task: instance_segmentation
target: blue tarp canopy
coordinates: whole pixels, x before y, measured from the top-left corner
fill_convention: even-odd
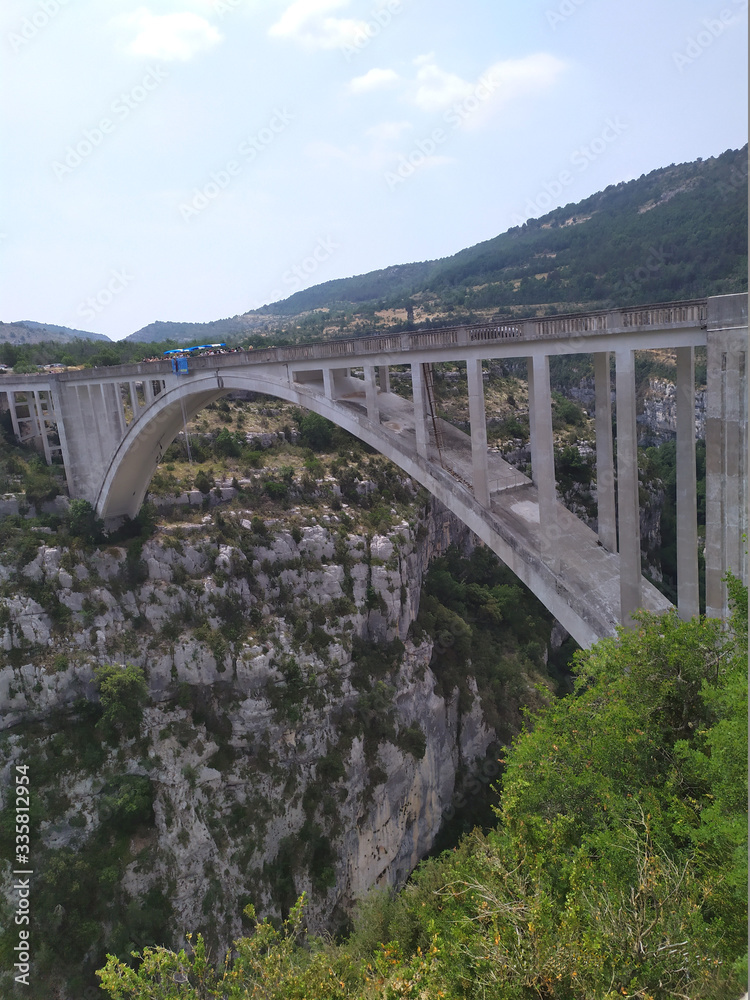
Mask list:
[[[186,349],[192,352],[193,351],[205,350],[205,349],[225,347],[227,345],[224,343],[217,343],[215,344],[208,344],[196,346]]]
[[[168,355],[180,353],[183,353],[184,349],[173,349],[169,350],[163,351],[164,355]]]

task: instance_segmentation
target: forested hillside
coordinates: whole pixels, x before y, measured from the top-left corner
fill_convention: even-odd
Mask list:
[[[318,308],[379,322],[378,311],[413,308],[413,320],[447,320],[456,315],[476,316],[487,310],[533,315],[540,307],[543,312],[571,311],[585,305],[599,307],[671,300],[745,290],[747,283],[747,151],[747,147],[711,159],[661,168],[630,182],[614,185],[576,204],[570,204],[444,260],[392,267],[354,278],[323,283],[256,312],[288,317]]]

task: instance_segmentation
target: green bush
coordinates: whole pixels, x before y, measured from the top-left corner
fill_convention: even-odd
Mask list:
[[[143,670],[139,667],[130,664],[126,666],[114,665],[103,665],[96,668],[94,672],[103,712],[101,723],[102,727],[113,732],[118,732],[125,736],[135,736],[139,733],[144,705],[148,698],[148,688]]]

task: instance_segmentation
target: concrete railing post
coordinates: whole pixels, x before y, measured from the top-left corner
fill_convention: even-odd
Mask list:
[[[676,393],[677,415],[676,456],[676,528],[678,605],[679,615],[684,621],[697,616],[700,610],[699,599],[697,512],[696,454],[695,439],[695,384],[694,351],[691,347],[677,348],[677,374]]]
[[[595,421],[598,535],[603,547],[613,553],[617,550],[614,462],[613,449],[610,375],[610,354],[606,352],[594,354],[595,388]]]
[[[634,350],[616,351],[617,468],[618,478],[620,582],[621,624],[633,627],[632,614],[642,605],[640,521],[637,440]]]
[[[472,456],[472,470],[474,494],[477,501],[485,507],[489,507],[490,502],[485,402],[481,360],[472,359],[467,361],[467,368]]]

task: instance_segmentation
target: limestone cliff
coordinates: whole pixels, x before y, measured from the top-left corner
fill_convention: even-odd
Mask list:
[[[0,600],[0,644],[5,652],[0,677],[0,777],[4,807],[14,764],[33,757],[39,806],[35,845],[41,872],[61,850],[67,859],[94,849],[124,807],[126,779],[152,800],[152,819],[130,833],[112,891],[131,908],[154,892],[168,902],[171,940],[202,925],[222,945],[240,933],[242,905],[251,899],[261,913],[277,914],[304,890],[309,896],[308,920],[319,929],[340,924],[370,887],[401,884],[434,843],[460,771],[484,756],[495,736],[485,723],[475,685],[471,707],[459,713],[459,694],[441,696],[430,668],[432,641],[409,639],[426,567],[451,544],[471,545],[467,530],[431,501],[386,534],[368,535],[347,529],[333,512],[307,524],[269,523],[241,510],[204,517],[202,523],[170,525],[142,545],[71,551],[44,542],[26,565],[0,567],[3,580],[17,580],[16,596]],[[86,706],[97,700],[96,669],[116,663],[142,667],[150,693],[137,734],[103,744],[89,725]],[[72,912],[62,900],[59,932]]]

